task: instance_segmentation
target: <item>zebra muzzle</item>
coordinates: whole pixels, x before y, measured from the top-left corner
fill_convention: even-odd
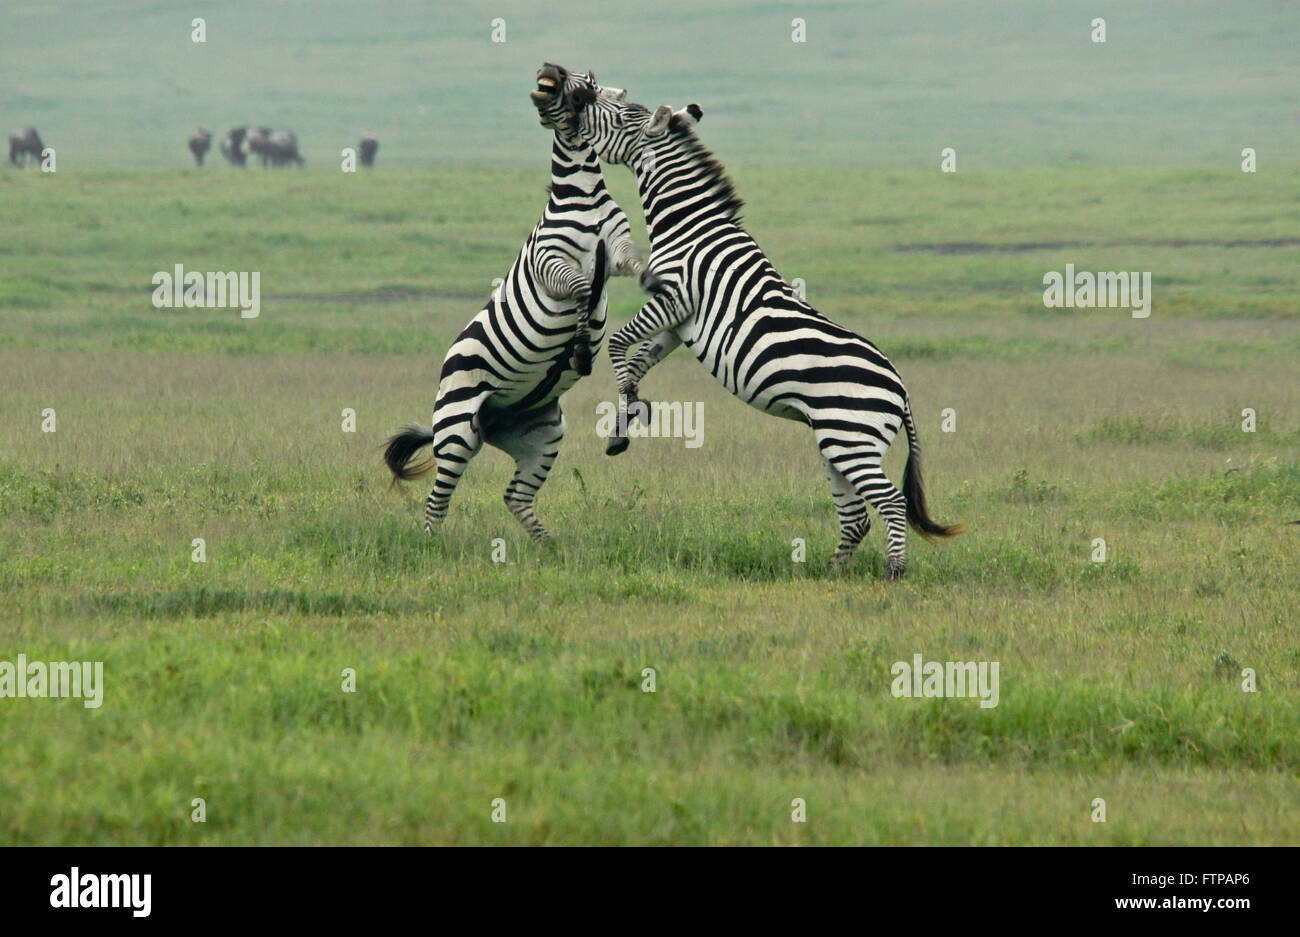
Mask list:
[[[534,100],[544,100],[552,97],[560,91],[563,78],[561,70],[556,66],[547,63],[538,71],[537,80],[537,88],[532,94]]]

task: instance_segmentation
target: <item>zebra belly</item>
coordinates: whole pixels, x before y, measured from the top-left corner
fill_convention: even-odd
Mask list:
[[[816,426],[819,421],[858,422],[875,427],[868,435],[892,439],[900,426],[906,392],[896,371],[883,354],[863,339],[819,316],[792,315],[788,309],[753,309],[743,320],[719,327],[704,327],[692,317],[678,327],[678,335],[728,391],[752,407],[777,417]],[[783,354],[769,354],[777,341],[793,350]],[[796,350],[801,337],[818,350]]]

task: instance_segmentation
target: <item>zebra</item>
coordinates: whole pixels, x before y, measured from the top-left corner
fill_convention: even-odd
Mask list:
[[[615,437],[626,424],[626,409],[638,403],[638,385],[645,373],[642,361],[628,359],[629,348],[669,329],[731,393],[761,411],[811,426],[830,482],[840,524],[840,539],[832,561],[837,568],[848,562],[870,529],[869,502],[887,524],[886,580],[905,575],[905,542],[908,523],[924,538],[955,536],[966,531],[964,524],[942,525],[929,516],[921,471],[921,451],[907,392],[897,370],[875,345],[817,312],[785,282],[740,221],[742,202],[723,166],[697,137],[694,128],[703,113],[697,104],[678,112],[665,105],[652,112],[641,105],[604,95],[592,78],[564,91],[579,119],[580,132],[604,161],[629,166],[636,177],[651,243],[650,267],[664,285],[628,323],[611,335],[608,345],[618,383],[620,410]],[[909,448],[901,493],[886,476],[882,465],[887,449],[901,428],[906,428]],[[622,451],[613,438],[610,452]],[[654,346],[664,355],[662,338]]]
[[[647,291],[660,287],[633,244],[628,219],[607,191],[596,154],[576,133],[576,116],[565,109],[564,84],[577,80],[549,64],[539,71],[537,88],[531,95],[542,125],[554,130],[548,203],[503,282],[450,347],[444,359],[431,425],[412,424],[386,440],[384,459],[396,483],[436,471],[435,482],[425,504],[424,527],[428,533],[445,518],[452,495],[469,462],[485,442],[510,454],[517,469],[504,494],[505,504],[536,542],[551,539],[532,506],[556,459],[566,424],[558,398],[591,371],[592,358],[605,336],[607,275],[636,276]],[[431,443],[433,456],[412,464],[416,452]]]

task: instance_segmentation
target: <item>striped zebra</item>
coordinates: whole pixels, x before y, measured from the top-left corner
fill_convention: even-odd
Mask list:
[[[435,482],[424,509],[425,530],[429,532],[445,518],[452,495],[470,461],[485,442],[510,454],[517,468],[504,494],[506,505],[535,541],[551,536],[535,515],[534,501],[556,458],[566,425],[558,398],[590,371],[593,353],[599,350],[606,329],[606,275],[639,276],[645,289],[655,289],[659,282],[647,270],[631,238],[628,219],[607,191],[595,151],[576,134],[576,116],[565,108],[563,76],[553,65],[539,70],[538,85],[531,95],[542,125],[554,130],[548,204],[501,285],[449,348],[443,363],[431,426],[412,424],[388,439],[383,457],[395,480],[411,480],[435,470]],[[416,452],[431,443],[432,456],[413,464]],[[652,349],[639,364],[650,367]],[[594,86],[594,75],[582,79]],[[604,92],[613,101],[619,93]]]
[[[593,79],[585,79],[564,91],[579,117],[580,131],[604,161],[626,165],[634,171],[651,241],[650,267],[665,283],[632,320],[609,337],[609,350],[618,382],[621,410],[638,403],[638,384],[646,372],[641,361],[628,359],[629,348],[669,329],[730,392],[760,411],[811,425],[829,479],[842,533],[833,559],[840,565],[851,557],[870,528],[869,502],[887,523],[886,580],[904,576],[907,523],[923,537],[949,537],[965,532],[965,525],[942,525],[929,516],[923,485],[920,447],[907,393],[897,370],[874,344],[819,314],[787,284],[740,222],[741,201],[723,167],[697,137],[694,128],[702,113],[697,104],[675,114],[667,105],[654,110],[604,94]],[[904,426],[910,446],[901,494],[884,473],[882,463],[891,441]],[[617,427],[626,427],[626,414],[621,412]],[[619,440],[611,440],[611,451],[620,451]],[[664,354],[662,339],[653,346]]]

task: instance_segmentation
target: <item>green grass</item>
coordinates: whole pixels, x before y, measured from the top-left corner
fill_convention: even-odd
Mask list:
[[[919,421],[933,512],[973,531],[936,549],[912,537],[907,580],[883,584],[880,522],[849,570],[831,571],[836,514],[808,431],[743,408],[690,359],[672,357],[643,382],[647,399],[703,401],[703,447],[646,438],[612,461],[595,432],[597,402],[612,396],[608,361],[565,398],[569,437],[537,507],[558,543],[534,548],[500,503],[511,463],[494,449],[478,456],[434,538],[417,528],[423,486],[390,489],[378,445],[404,421],[429,418],[442,352],[509,264],[541,206],[544,171],[450,168],[350,177],[318,170],[213,180],[192,170],[0,173],[0,203],[24,225],[0,252],[0,658],[103,660],[105,704],[90,711],[74,700],[0,700],[0,843],[1298,843],[1300,655],[1294,644],[1300,561],[1300,318],[1300,185],[1293,176],[1179,168],[873,172],[736,166],[751,229],[787,277],[803,277],[818,308],[876,341],[903,371]],[[1134,321],[1125,310],[1044,310],[1041,275],[1071,262],[1079,269],[1152,270],[1152,317]],[[189,269],[261,270],[263,314],[152,308],[149,277],[179,261]],[[918,653],[930,660],[999,660],[1001,703],[892,698],[890,665]],[[610,306],[616,323],[638,308],[636,287],[616,281]],[[617,198],[637,216],[629,179],[610,174]],[[192,798],[206,798],[208,823],[189,823]],[[1107,799],[1107,823],[1089,822],[1093,797]],[[490,822],[494,797],[507,799],[509,823]],[[794,797],[808,801],[808,824],[790,822]],[[358,432],[340,432],[342,408],[356,409]],[[1243,667],[1256,670],[1259,693],[1241,692]],[[57,433],[39,431],[44,407],[57,410]],[[807,540],[807,563],[791,563],[792,539]],[[357,670],[357,693],[341,693],[343,668]],[[207,563],[190,562],[194,537],[206,539]],[[505,539],[508,563],[491,562],[493,538]],[[640,692],[645,667],[657,671],[657,693]],[[1240,431],[1244,407],[1257,411],[1257,432]],[[1107,541],[1106,563],[1090,562],[1096,537]],[[943,409],[956,410],[956,432],[941,432]]]

